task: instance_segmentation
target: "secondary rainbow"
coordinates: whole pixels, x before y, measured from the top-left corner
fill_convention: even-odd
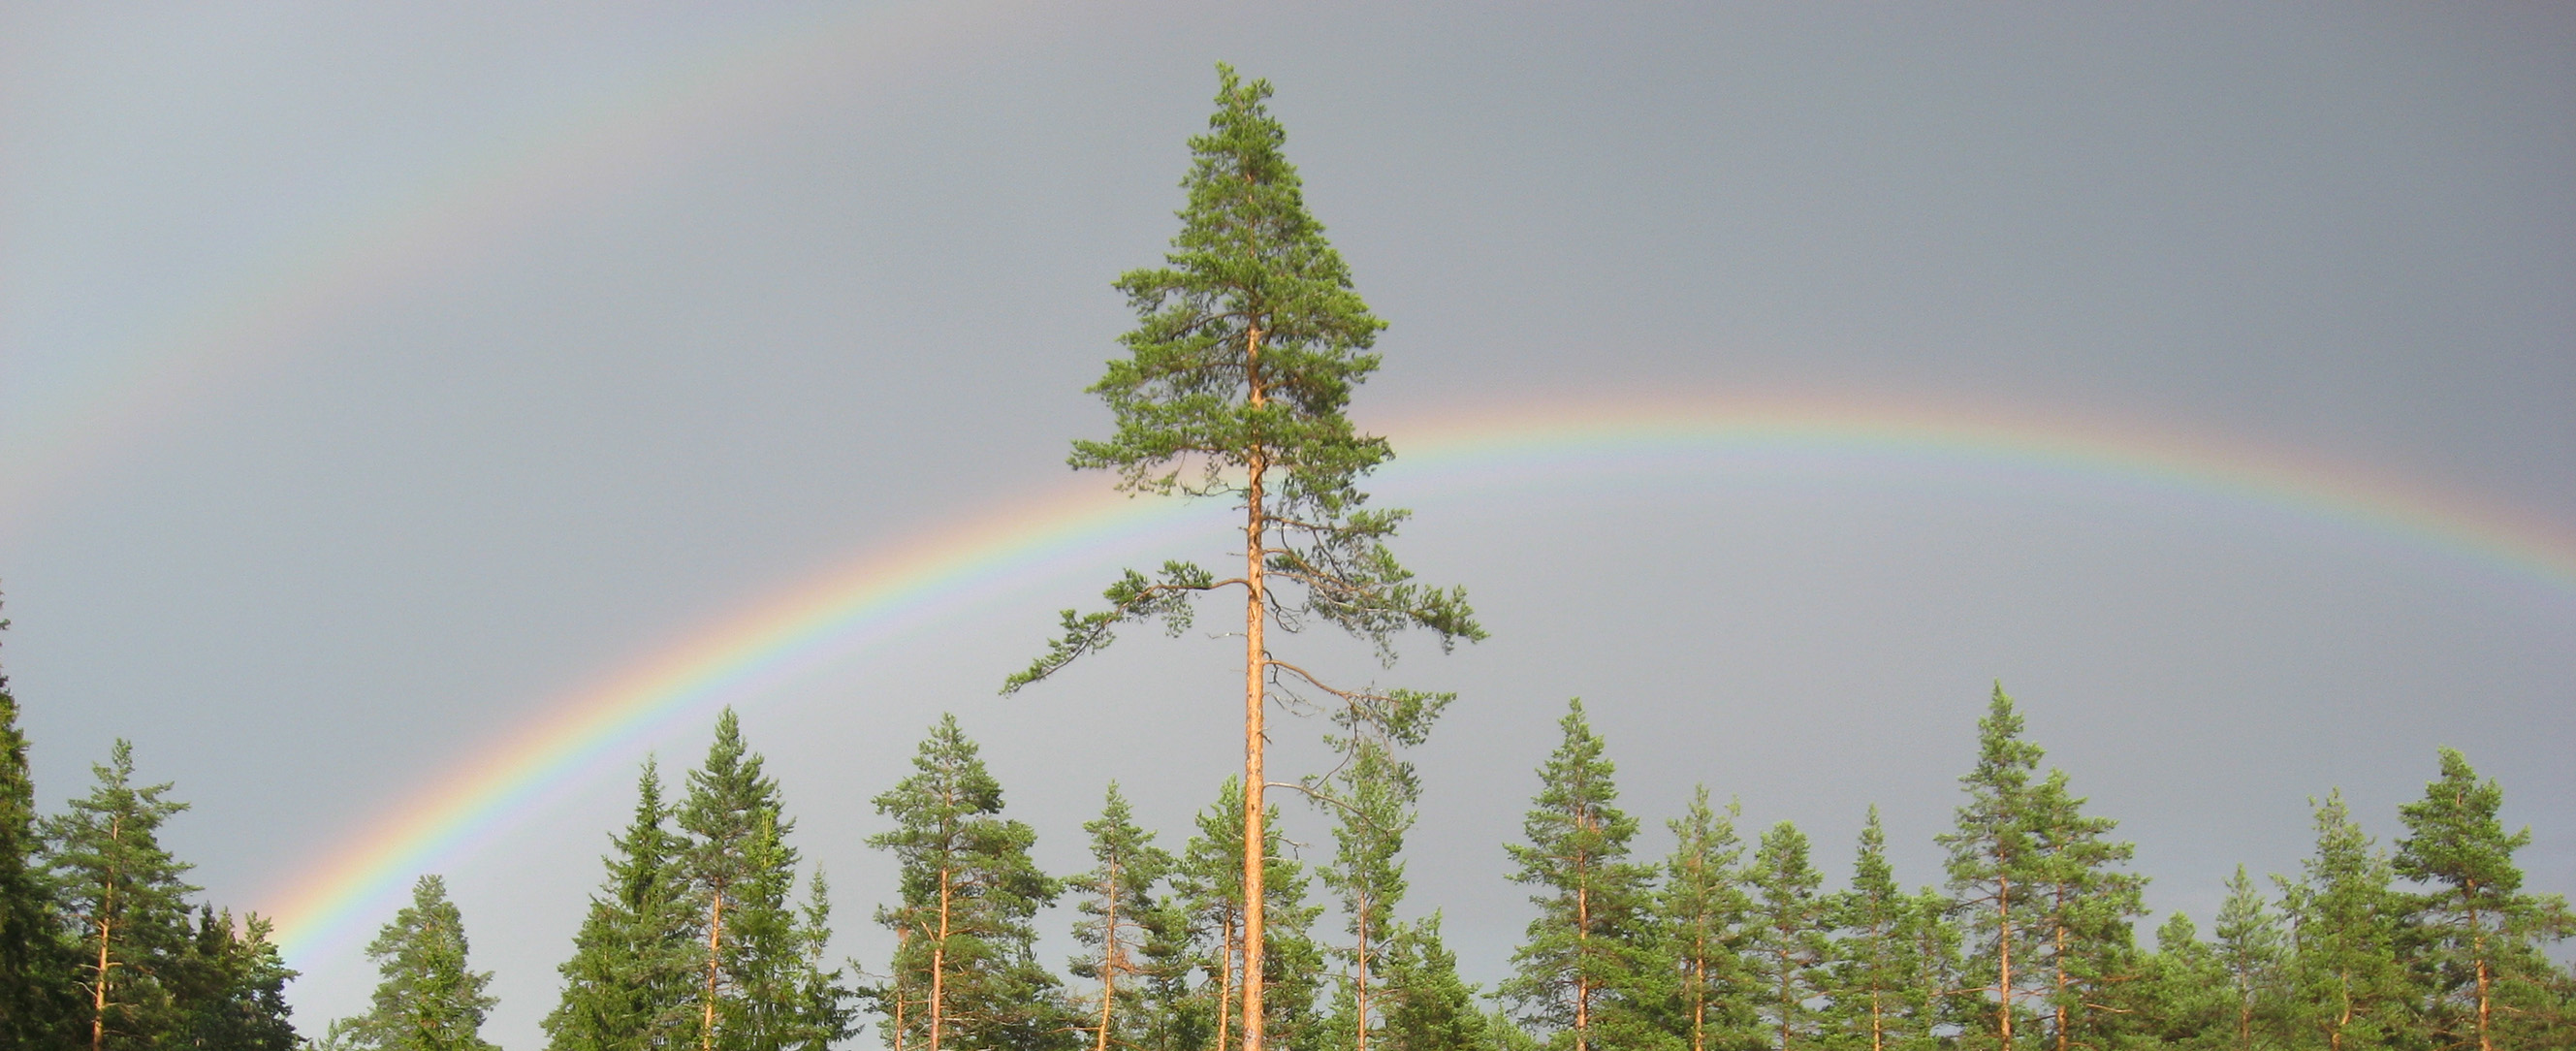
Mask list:
[[[2563,529],[2461,498],[2235,444],[1990,413],[1977,415],[1917,406],[1775,399],[1751,402],[1625,400],[1499,405],[1386,427],[1403,456],[1383,473],[1378,490],[1419,495],[1600,483],[1694,471],[1721,484],[1729,468],[1838,474],[1850,478],[2140,494],[2183,509],[2251,512],[2341,535],[2393,556],[2429,557],[2465,574],[2537,584],[2555,596],[2576,596],[2576,539]],[[727,704],[748,705],[798,676],[1026,588],[1055,569],[1126,554],[1158,561],[1157,540],[1225,528],[1224,509],[1211,503],[1118,496],[1100,477],[1086,477],[1037,499],[930,528],[776,595],[542,708],[547,714],[310,867],[310,878],[276,897],[281,945],[293,961],[327,955],[352,945],[418,873],[447,866],[563,788],[627,768],[657,731]],[[1026,624],[1032,646],[1048,625]]]

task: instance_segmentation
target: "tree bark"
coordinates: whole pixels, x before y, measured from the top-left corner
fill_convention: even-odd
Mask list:
[[[1264,488],[1269,461],[1267,447],[1256,442],[1248,462],[1245,538],[1247,595],[1246,609],[1245,768],[1244,814],[1243,1051],[1261,1051],[1266,1020],[1263,1011],[1266,841],[1264,792],[1265,696],[1266,651],[1264,647],[1266,514]],[[1246,374],[1249,405],[1257,410],[1267,402],[1258,361],[1263,331],[1255,324],[1247,334]]]

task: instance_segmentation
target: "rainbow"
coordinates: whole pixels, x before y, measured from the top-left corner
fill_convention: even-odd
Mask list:
[[[2189,512],[2250,513],[2328,532],[2384,555],[2428,556],[2461,572],[2535,584],[2557,597],[2576,597],[2576,535],[2500,508],[2253,448],[2099,425],[1898,405],[1776,399],[1742,402],[1628,399],[1500,405],[1386,426],[1402,454],[1374,488],[1416,496],[1474,490],[1510,494],[1591,481],[1617,485],[1689,471],[1721,483],[1748,470],[1943,484],[1995,478],[2026,491],[2135,495]],[[1094,476],[1040,498],[928,529],[753,605],[586,688],[539,707],[550,714],[425,792],[319,863],[273,912],[290,961],[342,950],[417,876],[461,857],[559,791],[637,760],[643,742],[681,720],[704,721],[719,705],[750,705],[797,676],[1028,588],[1055,569],[1148,549],[1158,541],[1224,526],[1223,509],[1210,502],[1123,498]],[[1049,626],[1027,624],[1032,646]]]

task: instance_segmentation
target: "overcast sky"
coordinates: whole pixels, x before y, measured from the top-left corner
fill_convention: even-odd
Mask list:
[[[194,808],[166,831],[214,903],[274,911],[293,882],[446,777],[518,739],[561,698],[855,559],[1062,491],[1066,442],[1107,426],[1086,386],[1129,321],[1109,279],[1159,257],[1220,59],[1271,81],[1311,203],[1389,328],[1354,413],[1404,443],[1401,421],[1559,401],[1798,399],[1995,419],[2089,420],[2389,481],[2442,508],[2480,504],[2532,522],[2556,575],[2225,498],[2004,471],[1912,474],[1893,461],[1747,473],[1684,458],[1378,490],[1418,514],[1399,549],[1428,579],[1466,584],[1494,638],[1449,657],[1412,645],[1401,681],[1463,694],[1430,746],[1409,913],[1441,908],[1471,979],[1494,981],[1528,916],[1503,860],[1568,696],[1585,696],[1654,854],[1695,781],[1742,800],[1749,828],[1796,819],[1838,881],[1866,805],[1883,808],[1904,882],[1938,882],[1937,851],[1993,680],[2023,700],[2032,736],[2137,846],[2152,906],[2210,916],[2228,871],[2295,872],[2312,797],[2340,785],[2383,842],[2447,742],[2503,782],[2535,890],[2576,892],[2576,584],[2576,13],[2565,7],[2159,5],[2142,8],[1632,5],[659,5],[460,4],[0,7],[0,576],[13,626],[0,655],[24,709],[43,800],[57,809],[119,735]],[[1204,537],[1054,566],[863,653],[741,700],[746,732],[783,784],[804,855],[832,870],[842,952],[879,966],[889,942],[869,918],[892,888],[870,807],[939,711],[959,713],[1058,872],[1082,867],[1078,827],[1115,776],[1173,846],[1238,757],[1229,645],[1143,632],[1057,681],[1006,701],[992,687],[1122,564],[1223,548]],[[502,1002],[487,1035],[529,1049],[646,747],[676,771],[702,756],[712,711],[695,711],[441,864]],[[296,959],[300,1027],[361,1010],[374,976],[349,948]],[[1313,639],[1300,652],[1366,672],[1360,653]],[[1280,731],[1291,765],[1312,756],[1313,725]],[[1314,814],[1290,808],[1296,837],[1329,843]]]

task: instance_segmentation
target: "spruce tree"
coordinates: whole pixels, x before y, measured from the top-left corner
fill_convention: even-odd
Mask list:
[[[285,1002],[284,987],[297,973],[286,967],[270,938],[271,922],[254,914],[237,924],[232,914],[200,906],[196,930],[171,971],[171,989],[177,1010],[176,1024],[157,1041],[162,1047],[240,1051],[295,1051],[300,1041],[289,1019],[292,1010]]]
[[[1827,976],[1831,903],[1819,893],[1822,879],[1810,862],[1810,841],[1793,823],[1783,821],[1763,834],[1745,876],[1754,896],[1747,926],[1747,965],[1757,996],[1757,1008],[1780,1051],[1816,1044],[1822,1024],[1812,1001],[1828,994]]]
[[[52,876],[77,946],[76,978],[82,999],[76,1038],[92,1050],[149,1046],[174,1023],[177,1006],[165,979],[188,939],[186,896],[198,890],[181,879],[189,868],[158,845],[157,833],[166,820],[189,806],[166,797],[172,785],[137,786],[131,743],[121,739],[114,743],[109,763],[92,765],[98,783],[88,797],[71,801],[70,811],[47,822]]]
[[[348,1035],[350,1044],[373,1051],[497,1051],[497,1047],[481,1038],[479,1030],[496,999],[485,992],[492,974],[469,969],[468,944],[459,910],[447,897],[442,877],[426,874],[416,881],[412,904],[398,912],[366,950],[381,974],[369,1014],[332,1029],[335,1038]]]
[[[2004,1051],[2014,1047],[2016,1029],[2027,1029],[2027,1014],[2022,1002],[2034,992],[2030,957],[2046,870],[2035,826],[2039,801],[2033,778],[2043,750],[2021,738],[2023,721],[1998,682],[1981,723],[1978,764],[1960,780],[1969,799],[1956,810],[1956,831],[1937,837],[1948,853],[1949,887],[1976,940],[1969,964],[1973,1006],[1978,998],[1991,1000],[1992,1008],[1974,1020],[1973,1028],[1987,1031]]]
[[[608,873],[575,940],[575,955],[559,967],[565,983],[560,1003],[543,1022],[555,1051],[646,1051],[674,1044],[676,1034],[692,1030],[688,1015],[695,957],[689,931],[690,914],[681,904],[683,839],[669,827],[671,814],[662,800],[657,764],[648,758],[639,777],[635,813],[624,835],[611,838],[612,853],[604,859]]]
[[[2399,806],[2399,815],[2409,834],[2398,841],[2392,867],[2397,875],[2432,888],[2412,901],[2414,927],[2429,939],[2434,988],[2430,1013],[2437,1038],[2487,1051],[2503,1046],[2528,1046],[2513,1035],[2515,1019],[2545,998],[2539,987],[2553,972],[2540,946],[2568,935],[2572,923],[2563,898],[2523,893],[2523,875],[2512,856],[2532,840],[2528,827],[2508,835],[2497,816],[2504,794],[2495,780],[2480,780],[2460,751],[2440,748],[2440,777],[2428,785],[2423,799]]]
[[[786,841],[794,822],[784,816],[780,788],[763,772],[764,760],[745,746],[736,715],[728,707],[720,716],[706,761],[688,776],[689,793],[676,814],[676,823],[688,837],[676,856],[681,882],[674,896],[687,917],[689,994],[670,1040],[709,1051],[760,1051],[808,1044],[815,1030],[838,1028],[804,1001],[809,943],[829,933],[806,930],[792,901],[799,855]]]
[[[910,776],[873,800],[878,812],[894,820],[895,828],[870,838],[869,845],[894,852],[900,871],[899,905],[879,910],[878,919],[900,937],[891,986],[903,1019],[889,1029],[888,1042],[902,1040],[930,1051],[947,1047],[1024,1049],[1055,1047],[1077,1024],[1054,979],[1034,958],[1035,913],[1058,897],[1061,886],[1038,869],[1029,854],[1035,834],[1026,824],[1002,817],[1003,792],[952,715],[944,715],[919,747]]]
[[[1914,956],[1918,950],[1911,928],[1916,921],[1914,901],[1899,889],[1886,855],[1885,836],[1877,808],[1872,804],[1859,837],[1850,888],[1834,900],[1835,925],[1841,934],[1835,939],[1829,986],[1831,1023],[1843,1046],[1878,1051],[1905,1046],[1929,1031],[1925,1021],[1929,991],[1917,984],[1923,968]]]
[[[60,918],[55,893],[44,872],[41,853],[43,845],[27,751],[29,743],[18,727],[18,706],[4,673],[0,673],[0,1047],[56,1047],[70,1042],[66,1027],[74,1014],[69,950],[59,935]],[[9,623],[0,619],[0,631]]]
[[[2397,947],[2399,905],[2389,861],[2353,819],[2338,789],[2315,807],[2316,846],[2314,855],[2302,863],[2302,879],[2282,882],[2285,909],[2292,920],[2295,1003],[2307,1029],[2327,1051],[2389,1046],[2413,1034],[2411,983],[2402,966]]]
[[[1358,482],[1393,455],[1385,439],[1359,433],[1345,414],[1351,394],[1380,364],[1370,349],[1383,325],[1354,292],[1350,271],[1306,209],[1297,172],[1283,154],[1285,131],[1267,110],[1268,82],[1244,82],[1223,65],[1209,133],[1190,139],[1194,165],[1182,184],[1189,197],[1164,267],[1130,270],[1115,283],[1138,315],[1139,326],[1121,339],[1129,356],[1112,360],[1092,391],[1112,408],[1116,430],[1106,441],[1076,441],[1070,461],[1076,468],[1112,470],[1125,491],[1228,499],[1244,513],[1242,574],[1224,578],[1196,564],[1171,560],[1153,579],[1131,569],[1104,593],[1110,608],[1087,616],[1068,609],[1048,653],[1006,683],[1005,693],[1043,678],[1089,650],[1106,645],[1121,622],[1160,618],[1176,633],[1188,623],[1193,597],[1237,586],[1244,592],[1244,846],[1253,851],[1266,842],[1265,721],[1274,689],[1294,698],[1309,690],[1343,704],[1383,703],[1399,695],[1337,687],[1273,656],[1265,632],[1321,621],[1370,642],[1389,660],[1393,633],[1427,627],[1447,644],[1483,637],[1461,592],[1417,585],[1387,547],[1406,513],[1368,508]],[[1242,863],[1248,1014],[1264,1016],[1266,864],[1249,854]],[[1244,1051],[1261,1051],[1263,1030],[1244,1031]]]
[[[2105,1033],[2103,1025],[2086,1034],[2085,1047],[2112,1047],[2123,1043],[2153,1047],[2214,1049],[2233,1046],[2235,1006],[2223,959],[2210,945],[2199,940],[2195,923],[2185,914],[2177,911],[2156,931],[2156,950],[2140,959],[2120,984],[2104,991],[2100,1009],[2119,1012],[2118,1033]]]
[[[1744,848],[1733,826],[1741,807],[1733,802],[1722,812],[1711,807],[1708,789],[1699,785],[1683,817],[1667,822],[1676,839],[1676,848],[1666,862],[1656,912],[1675,993],[1675,1009],[1688,1051],[1731,1046],[1735,1035],[1750,1026],[1749,1007],[1745,1002],[1739,952],[1750,904],[1739,866]]]
[[[1386,942],[1383,963],[1385,987],[1380,1045],[1382,1051],[1474,1051],[1486,1041],[1487,1019],[1475,1006],[1476,987],[1458,978],[1455,955],[1445,947],[1441,937],[1441,916],[1437,912],[1421,920],[1396,926]]]
[[[1151,968],[1145,955],[1163,911],[1156,890],[1175,864],[1169,853],[1153,845],[1153,835],[1135,825],[1131,809],[1114,781],[1109,785],[1101,816],[1083,827],[1090,836],[1094,869],[1069,879],[1067,887],[1082,895],[1078,907],[1085,918],[1076,924],[1075,936],[1088,951],[1072,961],[1072,973],[1101,983],[1100,1004],[1091,1024],[1094,1051],[1145,1044],[1149,1020],[1143,1017],[1148,987],[1141,981]]]
[[[2240,863],[2227,885],[2228,892],[2214,928],[2216,958],[2227,976],[2233,1042],[2229,1045],[2240,1051],[2254,1051],[2260,1041],[2265,1044],[2277,1042],[2286,966],[2286,938],[2277,915],[2271,911],[2265,898]]]
[[[1501,995],[1518,1006],[1522,1018],[1548,1032],[1557,1046],[1582,1051],[1647,1047],[1662,1042],[1647,1013],[1658,998],[1652,965],[1651,870],[1627,860],[1638,823],[1614,806],[1617,794],[1603,740],[1590,729],[1579,699],[1560,722],[1564,740],[1540,769],[1541,789],[1523,822],[1528,843],[1505,847],[1517,870],[1511,879],[1538,889],[1530,900],[1540,908],[1513,960],[1516,974],[1502,985]]]

